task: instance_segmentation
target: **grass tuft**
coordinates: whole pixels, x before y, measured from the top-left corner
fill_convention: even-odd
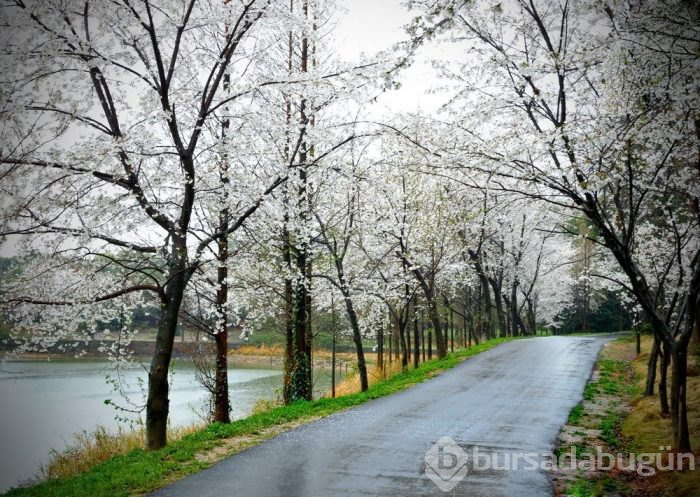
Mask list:
[[[573,425],[578,425],[580,421],[584,414],[584,409],[583,404],[579,403],[575,407],[571,409],[568,419],[568,424]]]

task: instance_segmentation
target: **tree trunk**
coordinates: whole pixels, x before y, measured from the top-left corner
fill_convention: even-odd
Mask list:
[[[493,338],[494,332],[494,324],[491,318],[492,307],[490,291],[490,287],[485,277],[480,275],[481,289],[481,299],[482,297],[481,306],[481,324],[482,336],[488,340],[489,339]]]
[[[512,332],[512,336],[520,336],[523,334],[520,325],[520,323],[517,302],[517,290],[518,284],[516,280],[511,288],[511,293],[509,305],[510,309]]]
[[[647,364],[647,370],[644,396],[653,396],[656,379],[657,366],[659,353],[659,343],[657,338],[655,337],[650,353]]]
[[[186,281],[185,273],[186,267],[186,241],[182,238],[178,238],[173,241],[172,257],[174,262],[169,273],[169,282],[166,288],[166,298],[156,337],[155,350],[151,363],[148,376],[149,380],[146,408],[146,429],[147,447],[150,451],[164,447],[167,442],[167,425],[169,410],[169,397],[168,372],[171,359],[180,308],[183,298]]]
[[[400,328],[398,318],[397,319],[392,330],[394,345],[394,360],[398,362],[400,358],[401,353],[399,343],[399,338]]]
[[[230,405],[228,385],[228,366],[227,359],[228,347],[227,332],[221,330],[215,335],[216,347],[216,364],[214,406],[214,421],[221,423],[230,423]]]
[[[344,280],[341,280],[342,291],[346,306],[348,317],[350,322],[353,335],[353,340],[356,349],[358,372],[360,376],[361,391],[363,392],[368,389],[368,378],[365,358],[359,324],[356,312],[354,308],[353,302],[345,284]],[[341,271],[342,267],[338,269]]]
[[[290,218],[289,197],[289,190],[284,193],[283,201],[284,213],[282,231],[282,243],[283,261],[286,272],[284,280],[284,314],[285,336],[285,350],[283,384],[283,404],[289,404],[292,400],[292,376],[295,369],[293,307],[293,281],[289,275],[292,274],[292,258],[291,235],[289,229]],[[292,115],[292,106],[290,97],[285,95],[286,125],[284,157],[287,164],[291,162],[291,151],[290,134]],[[287,55],[288,73],[291,77],[293,66],[293,34],[291,29],[288,33],[288,50]],[[290,11],[293,10],[293,0],[290,0]]]
[[[312,368],[311,345],[309,276],[310,264],[307,241],[301,237],[293,244],[296,272],[296,282],[293,289],[293,296],[292,315],[294,339],[295,344],[293,365],[294,369],[291,375],[291,400],[312,400]],[[307,164],[309,149],[307,142],[303,140],[299,148],[299,163],[298,170],[299,184],[296,194],[296,200],[299,213],[299,222],[301,226],[306,226],[309,219],[308,177]],[[301,51],[300,70],[303,74],[308,72],[309,53],[308,38],[305,34],[301,39]],[[300,103],[300,115],[299,120],[303,128],[307,125],[307,101],[304,96]],[[304,14],[308,17],[308,2],[304,0],[303,5]]]
[[[406,350],[407,366],[411,363],[412,349],[412,344],[410,327],[409,318],[409,310],[407,307],[406,312],[406,318],[405,316],[406,323],[405,328],[406,338],[406,342],[407,346]]]
[[[494,300],[496,311],[497,320],[498,322],[499,336],[507,336],[508,334],[507,324],[505,312],[503,307],[502,288],[502,283],[494,278],[489,278],[489,283],[490,283],[494,293]]]
[[[377,329],[377,366],[381,372],[384,370],[384,333],[383,322]]]
[[[494,323],[491,318],[492,308],[490,286],[487,278],[483,270],[478,256],[475,253],[472,257],[480,284],[480,290],[481,304],[479,326],[482,337],[489,339],[493,338],[494,332]],[[470,255],[474,253],[470,249]]]
[[[468,330],[466,318],[464,319],[463,320],[462,339],[463,344],[463,348],[467,348],[467,340]]]
[[[528,326],[532,334],[537,334],[536,313],[536,308],[532,298],[527,297],[527,299],[528,313],[527,311]]]
[[[406,332],[407,322],[400,315],[397,319],[398,321],[398,328],[399,338],[401,349],[401,368],[405,370],[408,366],[408,356],[406,338]]]
[[[305,249],[302,254],[297,255],[297,271],[301,272],[302,277],[294,286],[294,293],[292,305],[292,325],[294,336],[294,358],[292,362],[293,368],[291,376],[290,395],[290,401],[302,400],[312,400],[312,389],[309,381],[311,369],[311,358],[309,354],[309,345],[307,341],[308,333],[307,328],[308,324],[306,298],[306,284],[302,279],[305,275],[306,270],[301,268],[306,266],[306,260]]]
[[[670,347],[664,343],[663,348],[663,352],[661,356],[660,374],[659,381],[659,388],[658,395],[659,393],[660,410],[662,415],[668,415],[670,411],[668,402],[667,383],[667,375],[670,358]]]
[[[291,403],[297,400],[312,400],[312,385],[310,381],[312,368],[311,362],[308,325],[309,321],[307,313],[308,309],[307,289],[307,249],[303,247],[295,254],[297,275],[298,280],[293,286],[292,311],[292,325],[294,342],[293,353],[294,357],[292,362],[293,368],[291,373],[290,398]]]
[[[217,307],[219,323],[218,330],[215,336],[216,352],[214,398],[214,422],[230,423],[230,406],[228,384],[228,315],[227,311],[228,297],[228,286],[227,282],[228,270],[228,258],[229,252],[228,239],[225,235],[218,240],[218,252],[217,257],[219,265],[217,277]],[[228,210],[225,206],[220,213],[220,220],[219,231],[226,231],[228,227]],[[222,182],[225,177],[222,173]]]
[[[425,330],[425,319],[423,309],[421,309],[420,316],[420,329],[422,352],[422,361],[425,362],[426,360],[426,353]]]
[[[392,349],[392,344],[393,340],[392,333],[393,335],[392,317],[390,313],[389,318],[389,322],[388,327],[389,325],[388,335],[389,343],[388,354],[389,364],[392,364],[393,360]]]
[[[434,288],[428,282],[420,269],[411,270],[419,283],[423,292],[426,301],[428,313],[428,317],[433,327],[434,332],[438,358],[444,358],[447,353],[447,340],[443,333],[442,327],[440,323],[440,317],[437,305]]]
[[[700,261],[696,258],[696,266],[689,290],[686,296],[686,321],[684,330],[672,344],[672,382],[671,386],[672,392],[672,423],[675,445],[680,453],[688,453],[692,451],[689,432],[687,413],[687,361],[688,347],[697,323],[697,317],[700,310]]]
[[[331,368],[332,372],[331,379],[331,388],[332,398],[335,398],[336,394],[336,340],[337,336],[336,321],[336,317],[334,303],[332,299],[331,303],[332,311],[332,347]],[[381,339],[380,344],[379,358],[378,362],[381,369]],[[381,332],[380,335],[381,338]]]
[[[443,334],[434,297],[431,303],[430,301],[428,307],[429,313],[429,317],[433,326],[433,330],[435,334],[435,339],[437,351],[437,356],[440,360],[445,357],[447,353],[446,339]]]
[[[447,353],[447,339],[444,335],[440,322],[440,317],[437,305],[437,301],[435,293],[435,289],[432,280],[433,276],[432,273],[426,276],[421,268],[414,268],[409,271],[414,275],[420,286],[426,301],[428,313],[428,317],[433,327],[435,334],[435,338],[438,358],[444,358]],[[405,256],[404,252],[398,252],[397,254],[402,261],[405,268],[412,266]],[[431,282],[427,281],[430,276]]]
[[[227,275],[228,247],[228,241],[226,237],[222,237],[219,241],[219,263],[218,278],[217,305],[219,312],[219,329],[215,336],[216,348],[214,407],[214,422],[230,423],[230,405],[228,383],[228,316],[227,312],[228,292],[228,286],[226,282]]]
[[[313,389],[313,316],[311,285],[312,263],[307,253],[307,261],[306,276],[308,283],[305,296],[305,314],[306,324],[305,328],[306,334],[306,340],[305,338],[306,348],[305,353],[308,358],[309,366],[307,370],[307,378],[308,384],[311,390]]]
[[[691,452],[691,448],[688,425],[687,412],[686,386],[687,382],[687,345],[683,340],[679,340],[673,343],[672,352],[672,367],[671,390],[672,414],[672,424],[673,436],[677,450],[681,453],[687,453]]]
[[[285,334],[285,351],[284,364],[283,387],[283,403],[290,404],[292,397],[292,374],[295,369],[294,360],[295,356],[294,351],[295,344],[294,341],[293,304],[293,289],[291,279],[285,278],[285,314],[284,318]]]
[[[420,335],[419,330],[418,315],[416,311],[415,299],[414,301],[414,311],[413,315],[414,333],[414,344],[413,365],[414,369],[419,368],[420,352]]]
[[[450,350],[453,354],[454,350],[454,313],[452,309],[450,309],[450,326],[449,324],[450,332]]]

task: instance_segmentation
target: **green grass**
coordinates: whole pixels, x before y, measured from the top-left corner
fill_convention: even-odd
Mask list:
[[[574,443],[567,446],[563,446],[555,447],[553,453],[558,461],[563,455],[567,455],[572,453],[578,460],[585,455],[583,454],[590,454],[592,453],[589,448],[582,444],[578,443]]]
[[[598,365],[600,370],[600,377],[598,384],[603,393],[610,395],[619,395],[624,391],[625,384],[621,379],[627,367],[623,361],[610,359],[605,359],[600,361]]]
[[[49,496],[54,497],[122,497],[149,492],[183,476],[199,471],[212,464],[196,460],[195,455],[204,453],[222,444],[223,439],[242,436],[258,437],[249,446],[265,439],[264,430],[292,423],[298,423],[332,414],[380,397],[386,396],[406,389],[431,377],[440,372],[454,367],[466,359],[512,339],[508,338],[499,338],[450,354],[443,359],[427,361],[417,369],[410,369],[373,385],[368,391],[336,398],[323,398],[309,402],[299,402],[267,411],[227,424],[213,424],[202,430],[176,441],[157,451],[134,450],[123,456],[118,456],[98,465],[86,472],[67,479],[48,480],[36,486],[12,490],[3,495],[10,497]]]
[[[614,492],[621,493],[621,495],[625,495],[624,488],[621,488],[617,480],[608,476],[602,476],[601,478],[594,480],[578,479],[567,491],[567,495],[574,497],[603,497],[609,495]]]
[[[620,448],[621,442],[618,435],[620,419],[616,413],[611,413],[601,421],[598,428],[601,432],[600,437],[608,446],[614,449]]]
[[[584,408],[582,403],[578,403],[575,407],[571,409],[568,419],[568,424],[573,425],[578,425],[580,421],[584,414]]]
[[[625,377],[631,367],[629,363],[621,360],[613,359],[600,359],[597,363],[600,376],[597,382],[588,382],[584,388],[583,398],[589,401],[599,394],[604,394],[616,396],[625,395],[633,395],[637,393],[638,387],[632,382],[627,381]]]
[[[597,393],[597,390],[596,383],[587,383],[585,387],[584,388],[583,397],[584,399],[589,401],[593,399]]]

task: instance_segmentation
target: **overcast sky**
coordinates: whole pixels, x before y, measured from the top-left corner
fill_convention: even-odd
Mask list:
[[[400,0],[340,0],[343,12],[338,13],[338,24],[335,30],[336,51],[343,60],[355,60],[363,53],[370,55],[390,47],[394,44],[409,37],[403,28],[414,16],[403,7]],[[432,74],[429,58],[443,56],[446,49],[434,46],[422,47],[413,66],[397,75],[401,85],[401,89],[384,93],[378,100],[380,105],[388,111],[432,111],[443,101],[444,97],[426,94],[427,90],[434,88],[439,83]]]

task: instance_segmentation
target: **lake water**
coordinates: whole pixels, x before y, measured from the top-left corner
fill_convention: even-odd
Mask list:
[[[101,425],[112,431],[127,423],[117,420],[116,416],[135,418],[134,414],[117,412],[113,407],[105,404],[106,398],[118,403],[121,399],[106,381],[106,376],[111,373],[107,361],[60,361],[8,361],[0,363],[0,492],[37,476],[40,465],[47,463],[50,449],[61,450],[70,444],[74,434],[84,430],[92,431]],[[282,384],[282,371],[278,369],[258,369],[247,366],[232,364],[229,371],[230,393],[233,419],[248,416],[258,399],[275,399]],[[170,422],[172,426],[184,426],[202,422],[207,397],[206,393],[196,380],[192,362],[176,362],[173,372],[170,397]],[[138,380],[147,378],[144,369],[138,366],[123,373],[125,390],[137,401],[142,400]],[[316,381],[315,390],[321,392],[329,389],[331,373],[327,370],[315,372]]]

